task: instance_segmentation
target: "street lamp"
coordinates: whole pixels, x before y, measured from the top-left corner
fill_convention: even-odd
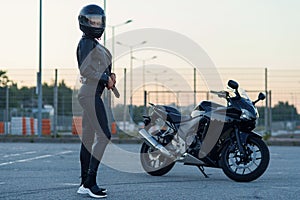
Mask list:
[[[166,72],[167,74],[167,70],[162,70],[164,71],[158,72],[147,71],[147,73],[154,74],[154,78],[156,85],[155,83],[156,87],[156,103],[158,103],[158,75],[163,74],[163,76]]]
[[[142,73],[143,75],[143,93],[145,90],[145,71],[146,61],[148,61],[153,60],[157,58],[157,56],[153,56],[150,58],[145,59],[141,59],[134,57],[131,58],[138,61],[142,61],[143,65]]]
[[[40,0],[39,9],[39,70],[37,74],[37,82],[38,100],[38,136],[41,136],[42,134],[42,95],[43,97],[42,90],[42,0]]]
[[[112,59],[112,70],[114,73],[115,59],[115,28],[128,24],[132,22],[132,20],[127,20],[127,21],[116,25],[110,26],[112,25],[106,25],[111,28],[112,28]],[[109,108],[113,107],[110,105],[115,103],[113,101],[111,98],[111,93],[108,93],[106,90],[105,92],[105,96],[107,107]],[[113,113],[109,112],[108,117],[108,118],[110,125],[113,119],[112,114]]]
[[[135,48],[136,47],[147,43],[147,41],[143,41],[139,43],[132,45],[125,44],[118,41],[116,43],[119,45],[127,47],[130,49],[130,116],[133,112],[132,111],[132,101],[133,85],[132,87],[133,83],[133,79],[132,77],[133,71],[132,73],[133,69],[133,48]],[[130,120],[132,123],[132,117],[131,115]]]
[[[112,68],[114,72],[114,66],[115,58],[114,60],[115,54],[115,28],[128,24],[132,22],[132,20],[127,20],[127,21],[116,25],[110,26],[112,25],[108,25],[108,27],[112,28]]]
[[[145,69],[146,61],[148,61],[153,60],[157,58],[157,56],[152,56],[151,58],[143,59],[139,59],[135,57],[133,57],[131,58],[139,61],[142,61],[143,65],[143,69],[142,71],[143,77],[143,81],[142,85],[143,83],[143,87],[144,103],[144,114],[146,114],[146,105],[147,107],[146,102],[146,97],[145,82]]]
[[[103,37],[104,41],[103,42],[104,46],[106,46],[106,33],[104,30]],[[106,0],[103,1],[103,7],[105,15],[106,13]]]

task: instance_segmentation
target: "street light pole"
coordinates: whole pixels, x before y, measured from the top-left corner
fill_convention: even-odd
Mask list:
[[[142,61],[143,65],[142,75],[143,79],[143,93],[145,90],[145,71],[146,61],[148,61],[153,60],[157,58],[157,56],[152,56],[151,58],[143,59],[139,59],[135,57],[132,57],[132,59],[140,61]]]
[[[107,26],[112,28],[112,70],[114,71],[115,53],[115,28],[131,23],[134,20],[126,20],[128,21],[115,25],[111,26],[109,25]]]
[[[131,56],[130,61],[130,120],[132,123],[133,110],[132,105],[133,107],[133,98],[132,100],[133,92],[133,61],[132,56],[133,52],[133,48],[131,45],[130,50],[130,58]]]
[[[115,28],[132,22],[132,20],[127,20],[126,22],[112,26],[108,25],[107,26],[112,28],[112,62],[111,64],[112,72],[114,72],[115,53]],[[104,95],[105,97],[105,105],[109,108],[108,117],[109,124],[111,124],[113,119],[112,112],[110,112],[111,108],[112,108],[112,104],[114,104],[114,103],[111,98],[111,93],[106,90]],[[106,44],[106,32],[104,32],[104,47]],[[106,14],[106,0],[104,2],[104,10]]]
[[[106,46],[106,32],[104,31],[103,37],[104,41],[103,40],[103,45]],[[104,0],[103,5],[105,16],[106,14],[106,0]]]
[[[154,74],[154,78],[156,85],[155,83],[156,87],[156,105],[158,102],[158,75],[162,74],[167,73],[167,70],[164,70],[160,72],[153,72],[147,71],[148,73],[153,74]]]
[[[5,115],[6,113],[5,119],[6,117],[5,122],[5,133],[7,136],[8,132],[8,128],[9,116],[9,87],[10,86],[6,85],[6,111]]]
[[[133,86],[133,48],[146,43],[146,41],[143,41],[134,45],[130,45],[124,44],[120,42],[117,41],[117,45],[118,44],[122,46],[129,47],[130,49],[130,113],[129,111],[130,115],[130,122],[133,122],[131,114],[132,115],[133,113],[132,106],[133,100],[132,102]]]
[[[143,88],[144,102],[144,114],[146,114],[146,106],[147,108],[146,102],[146,98],[147,94],[146,96],[145,80],[145,71],[146,61],[148,61],[153,60],[157,58],[157,56],[152,56],[151,58],[143,59],[139,59],[135,57],[132,58],[139,61],[142,61],[143,65],[142,74],[143,81],[142,79],[143,83],[141,84],[143,84]]]
[[[40,5],[39,22],[39,71],[37,77],[38,82],[37,86],[38,90],[38,136],[41,136],[42,134],[42,0],[40,0]]]

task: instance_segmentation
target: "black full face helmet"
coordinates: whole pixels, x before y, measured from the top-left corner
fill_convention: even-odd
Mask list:
[[[93,38],[100,38],[102,35],[105,29],[105,23],[106,19],[104,11],[102,8],[96,5],[88,5],[82,8],[78,17],[78,18],[80,29],[86,35]]]

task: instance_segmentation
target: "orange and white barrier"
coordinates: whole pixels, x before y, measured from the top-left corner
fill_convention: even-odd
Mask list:
[[[82,133],[82,117],[80,116],[73,116],[72,123],[72,134],[75,135],[79,135],[77,134],[81,135]],[[117,134],[117,126],[116,122],[112,122],[111,127],[111,132],[113,135]]]
[[[112,122],[111,127],[111,131],[112,135],[118,134],[117,133],[117,126],[116,122]]]
[[[23,117],[12,117],[11,122],[11,134],[14,135],[23,135],[23,131],[24,132],[26,133],[26,129],[24,130],[23,130],[25,126],[26,128],[26,124],[23,124],[24,120],[23,121]]]
[[[42,119],[42,134],[45,135],[51,135],[51,124],[50,119]]]
[[[72,120],[72,134],[75,135],[79,135],[77,134],[81,135],[82,133],[82,117],[78,116],[74,116]]]
[[[28,117],[12,117],[11,122],[11,134],[14,135],[37,135],[37,119],[32,118]],[[51,132],[51,130],[48,124],[47,123],[45,130],[47,130],[46,132],[50,134]],[[43,124],[44,126],[44,121]]]
[[[4,122],[0,122],[0,134],[4,134],[5,133],[4,126]]]

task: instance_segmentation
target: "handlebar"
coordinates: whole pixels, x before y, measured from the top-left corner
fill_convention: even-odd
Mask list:
[[[210,91],[210,93],[218,95],[218,97],[227,99],[228,95],[229,97],[229,92],[225,91]]]
[[[156,113],[157,111],[157,114],[162,115],[161,114],[165,115],[169,114],[168,113],[160,107],[152,103],[149,103],[149,104],[153,109]],[[159,116],[161,117],[163,116]]]

